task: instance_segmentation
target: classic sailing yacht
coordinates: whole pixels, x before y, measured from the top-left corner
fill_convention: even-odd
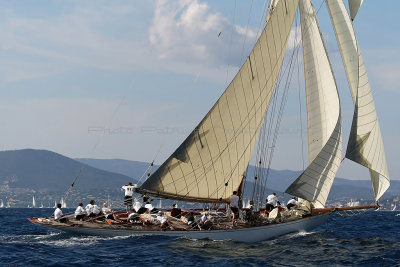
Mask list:
[[[349,207],[326,209],[325,204],[335,176],[342,160],[342,119],[340,102],[335,80],[311,0],[273,0],[270,5],[267,24],[249,55],[235,77],[215,104],[185,140],[159,168],[137,189],[138,193],[181,201],[219,204],[228,202],[234,190],[242,194],[246,179],[248,165],[254,149],[266,135],[274,134],[265,130],[269,113],[274,99],[292,25],[298,8],[300,13],[307,109],[308,149],[308,166],[287,189],[287,193],[302,199],[303,206],[292,211],[273,210],[268,217],[259,216],[257,222],[251,224],[244,222],[233,225],[217,219],[210,231],[204,231],[185,227],[171,218],[170,222],[174,224],[174,229],[164,230],[149,224],[105,223],[74,222],[69,224],[59,223],[47,218],[31,218],[31,222],[62,230],[80,233],[106,235],[129,235],[135,233],[153,235],[184,236],[191,238],[229,239],[247,242],[254,242],[297,231],[309,231],[326,221],[331,213],[339,209],[358,209],[373,208],[377,206]],[[376,201],[381,197],[390,184],[379,126],[372,96],[358,43],[351,23],[363,1],[350,1],[351,18],[341,0],[326,0],[341,52],[355,107],[352,126],[346,153],[347,158],[369,168]],[[254,178],[255,189],[252,198],[258,208],[262,207],[265,196],[263,190],[267,174],[260,172]],[[273,140],[277,136],[267,136]]]

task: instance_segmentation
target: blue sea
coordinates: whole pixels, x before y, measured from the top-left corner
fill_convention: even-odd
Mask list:
[[[292,234],[275,239],[256,243],[244,243],[229,241],[195,240],[181,238],[140,236],[105,238],[90,236],[76,236],[44,228],[31,223],[25,218],[51,215],[53,209],[4,209],[0,210],[0,266],[186,266],[338,266],[400,266],[400,217],[394,215],[400,212],[380,211],[373,211],[350,217],[344,217],[337,215],[333,215],[327,224],[320,227],[311,232]]]

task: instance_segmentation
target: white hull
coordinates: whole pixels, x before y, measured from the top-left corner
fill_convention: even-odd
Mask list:
[[[109,228],[99,228],[77,227],[53,225],[42,225],[55,229],[71,233],[88,235],[109,236],[119,236],[142,235],[156,235],[176,237],[183,237],[193,239],[229,240],[244,242],[256,242],[266,240],[291,233],[306,231],[309,231],[326,222],[330,215],[329,212],[325,214],[312,216],[298,220],[279,224],[272,224],[264,226],[245,228],[224,230],[184,231],[149,231],[125,230],[116,230]]]

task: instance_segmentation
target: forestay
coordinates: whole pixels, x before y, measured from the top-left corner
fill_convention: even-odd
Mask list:
[[[241,183],[264,118],[282,63],[288,39],[298,4],[298,0],[280,0],[275,8],[267,25],[250,54],[237,74],[220,98],[195,129],[178,148],[159,168],[156,172],[145,181],[138,191],[168,198],[189,201],[214,202],[224,201],[232,195],[232,191],[237,190]]]
[[[324,206],[337,171],[340,165],[341,158],[342,140],[339,98],[334,78],[324,44],[321,35],[315,12],[310,0],[300,1],[299,10],[300,10],[303,51],[305,80],[307,112],[308,140],[308,157],[309,165],[305,170],[285,192],[302,198],[312,202],[315,208],[322,208]]]
[[[352,24],[342,0],[326,0],[327,4],[335,31],[342,56],[355,107],[352,126],[346,153],[346,157],[370,169],[372,183],[376,201],[381,197],[390,185],[390,181],[388,173],[383,144],[373,98],[366,71],[361,53]]]

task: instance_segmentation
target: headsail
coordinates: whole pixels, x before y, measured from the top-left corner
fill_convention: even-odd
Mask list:
[[[138,190],[140,192],[159,195],[163,197],[188,201],[218,202],[225,200],[231,196],[233,191],[238,189],[241,183],[264,118],[282,63],[286,49],[286,45],[298,4],[298,0],[280,0],[275,8],[268,23],[247,59],[233,80],[213,107],[195,129],[177,149],[158,169],[153,175],[148,178]]]
[[[363,2],[363,0],[349,0],[348,3],[349,3],[349,7],[350,11],[351,19],[353,21],[357,14],[359,9],[361,6]]]
[[[381,134],[372,94],[360,49],[355,34],[354,30],[344,4],[342,0],[326,0],[327,4],[338,41],[344,64],[355,106],[354,115],[348,144],[346,153],[346,157],[370,169],[372,183],[376,201],[380,198],[390,185],[390,181],[388,173],[386,161]]]
[[[306,169],[289,187],[286,192],[312,202],[315,208],[323,208],[327,198],[332,184],[341,161],[341,152],[342,140],[340,110],[340,103],[335,81],[327,54],[321,35],[315,12],[310,0],[301,0],[299,6],[300,11],[303,46],[304,68],[306,88],[308,139],[308,157],[309,165]]]

